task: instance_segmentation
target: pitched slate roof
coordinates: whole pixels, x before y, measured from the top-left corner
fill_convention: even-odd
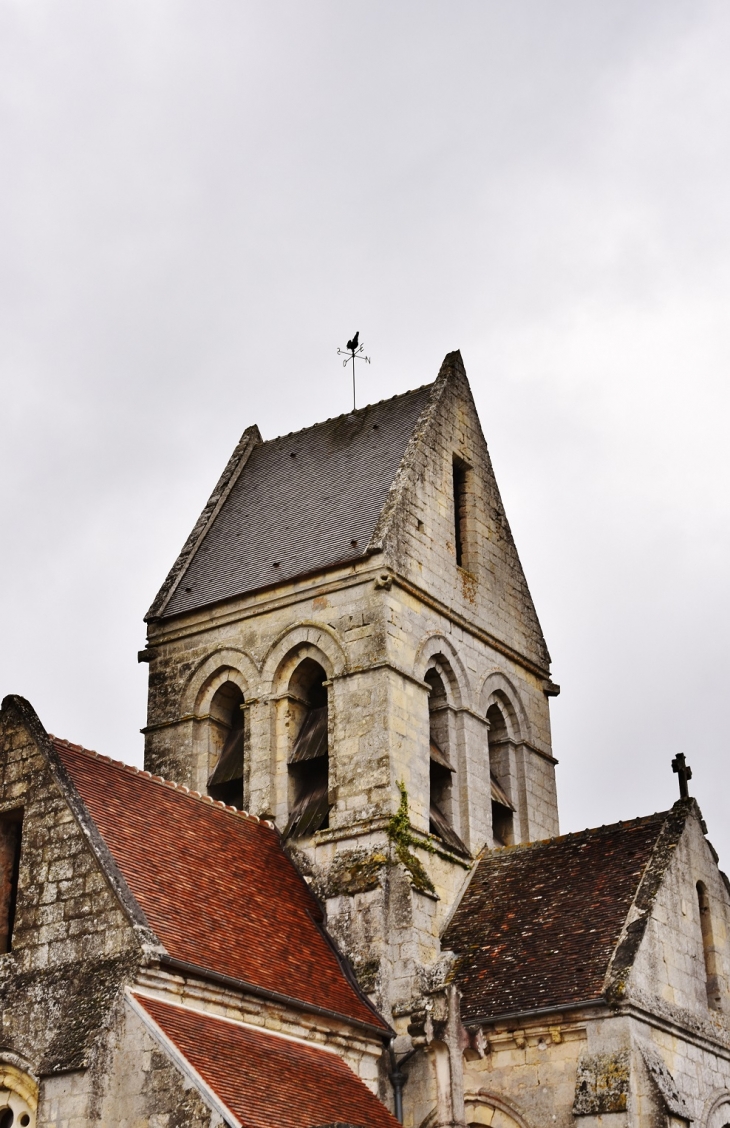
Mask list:
[[[348,1122],[361,1128],[397,1128],[397,1121],[339,1056],[316,1047],[285,1039],[257,1029],[147,997],[134,997],[244,1128],[312,1128],[317,1125]]]
[[[209,503],[210,515],[202,525],[207,528],[197,548],[189,541],[151,608],[147,619],[171,616],[366,556],[370,541],[416,424],[427,403],[433,385],[429,385],[267,442],[256,442],[257,431],[246,432],[253,440],[239,444],[244,467],[240,472],[230,464]]]
[[[338,1014],[388,1031],[387,1025],[345,974],[337,953],[320,926],[323,912],[282,848],[280,837],[272,825],[190,792],[184,788],[54,738],[54,748],[151,928],[171,957]]]
[[[678,806],[672,811],[522,846],[493,850],[484,854],[442,941],[443,948],[459,954],[454,977],[462,993],[462,1015],[466,1021],[600,999],[605,989],[608,966],[618,946],[626,919],[640,887],[645,893],[642,911],[646,913],[671,850],[666,850],[668,834],[675,840],[687,811]]]

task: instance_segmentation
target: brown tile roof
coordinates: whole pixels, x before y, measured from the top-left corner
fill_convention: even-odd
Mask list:
[[[213,1016],[146,997],[134,997],[223,1103],[245,1128],[312,1128],[317,1125],[346,1122],[364,1128],[397,1128],[398,1122],[338,1055],[315,1047],[282,1038],[252,1027],[226,1021]]]
[[[280,836],[273,826],[163,780],[54,738],[55,748],[136,901],[170,956],[197,966],[387,1030],[385,1023],[349,980],[321,927],[321,908],[281,847]]]
[[[236,480],[237,468],[229,464],[206,509],[195,540],[207,525],[207,532],[196,550],[189,541],[172,571],[150,609],[147,618],[170,616],[364,557],[414,428],[428,401],[433,385],[428,385],[348,414],[330,419],[303,430],[264,442],[255,441],[258,432],[251,432],[254,444]],[[251,443],[241,441],[239,461],[245,458]],[[217,498],[235,481],[221,505]],[[177,576],[183,576],[169,595]]]
[[[572,834],[537,843],[489,851],[480,859],[474,876],[443,937],[442,946],[459,954],[455,977],[462,994],[462,1015],[465,1020],[512,1014],[597,999],[601,996],[609,963],[629,911],[668,815],[657,814],[644,818]]]

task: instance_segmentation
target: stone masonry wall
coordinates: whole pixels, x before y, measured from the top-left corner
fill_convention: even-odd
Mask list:
[[[653,906],[651,916],[628,982],[628,996],[644,1000],[657,997],[654,1007],[661,1006],[678,1017],[690,1014],[730,1030],[730,895],[697,818],[690,817],[673,853],[673,857]],[[719,1012],[709,1007],[706,986],[707,980],[697,888],[697,882],[703,882],[709,894],[715,953],[719,973],[721,1001]]]
[[[32,1063],[35,1070],[45,1074],[84,1066],[90,1056],[95,1035],[123,981],[140,957],[133,929],[110,888],[22,712],[13,699],[6,699],[0,719],[0,809],[24,808],[17,905],[11,951],[0,957],[0,992],[4,1046]]]
[[[641,1035],[660,1052],[696,1122],[704,1126],[711,1102],[725,1091],[728,1111],[730,1106],[730,893],[705,836],[698,812],[688,818],[658,893],[627,984],[627,1000],[658,1017],[657,1027],[646,1026]],[[709,895],[719,995],[719,1010],[708,1004],[707,975],[696,883],[702,882]],[[687,1030],[685,1039],[668,1032],[679,1028]]]
[[[112,1125],[116,1128],[146,1128],[159,1125],[168,1128],[216,1128],[224,1122],[218,1113],[209,1108],[187,1077],[179,1070],[121,995],[100,1051],[90,1070],[43,1079],[38,1112],[38,1128],[91,1128]]]
[[[459,354],[450,354],[446,359],[437,386],[443,385],[438,403],[426,423],[417,449],[413,451],[407,487],[403,490],[384,539],[384,552],[397,571],[442,601],[476,626],[490,632],[547,673],[549,656],[503,506],[474,402]],[[468,466],[466,528],[462,568],[456,564],[453,477],[454,456]]]

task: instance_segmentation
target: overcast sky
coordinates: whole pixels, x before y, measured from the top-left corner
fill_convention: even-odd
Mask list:
[[[478,0],[307,0],[122,0],[0,0],[0,506],[0,692],[28,696],[48,730],[130,762],[141,763],[147,668],[135,662],[146,635],[142,618],[244,427],[256,422],[268,438],[348,410],[350,390],[335,350],[358,328],[373,362],[361,378],[361,402],[378,400],[434,379],[446,351],[461,347],[514,533],[563,691],[552,707],[563,831],[649,813],[675,800],[672,755],[687,752],[712,840],[730,869],[728,694],[730,179],[730,4],[685,0]]]

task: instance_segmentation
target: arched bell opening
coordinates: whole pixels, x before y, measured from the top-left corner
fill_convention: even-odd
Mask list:
[[[328,683],[326,672],[314,659],[307,657],[295,668],[288,686],[289,707],[295,733],[288,760],[289,798],[289,819],[284,833],[284,837],[303,837],[327,828],[329,819],[329,744]]]
[[[487,711],[492,823],[493,838],[495,846],[506,846],[514,843],[514,816],[515,808],[510,794],[509,773],[509,756],[510,744],[509,733],[504,715],[498,704],[493,703]]]
[[[210,772],[207,782],[207,792],[213,798],[240,809],[244,807],[244,754],[245,736],[244,695],[234,682],[225,682],[216,692],[210,705],[211,746],[209,766]]]
[[[468,850],[454,828],[457,799],[457,786],[455,760],[451,746],[450,716],[449,703],[444,681],[439,671],[434,666],[426,672],[424,679],[429,687],[429,831],[443,841],[445,845],[459,853],[468,854]]]

